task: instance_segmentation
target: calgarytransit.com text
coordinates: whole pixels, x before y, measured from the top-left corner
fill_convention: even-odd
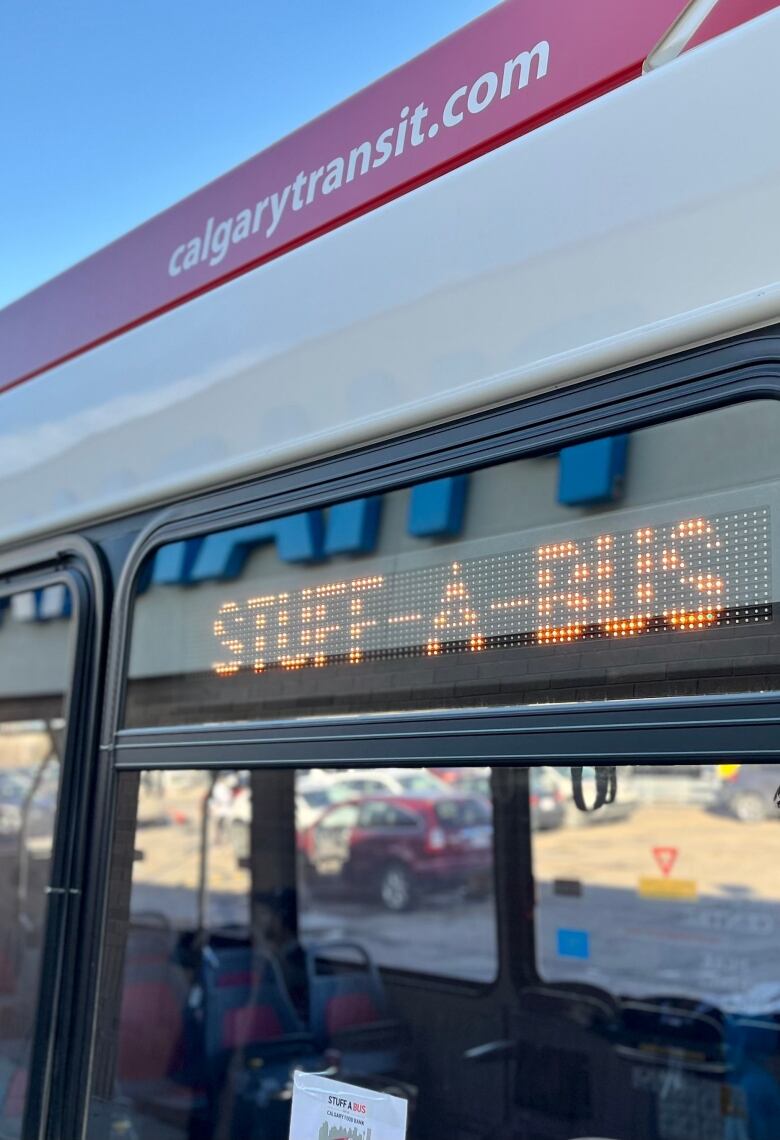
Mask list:
[[[373,142],[365,141],[353,147],[348,154],[335,156],[326,164],[308,172],[301,170],[289,184],[246,206],[233,216],[220,220],[208,218],[202,233],[177,246],[170,256],[167,273],[174,278],[205,262],[212,266],[220,264],[230,248],[261,232],[271,239],[288,211],[297,212],[304,210],[322,197],[337,194],[341,187],[363,177],[403,154],[407,147],[421,147],[441,131],[456,129],[466,117],[482,114],[496,101],[505,100],[548,74],[550,45],[544,40],[506,61],[500,71],[488,71],[468,85],[460,86],[450,94],[437,117],[432,117],[429,109],[422,101],[413,108],[404,105],[398,122],[382,131]]]

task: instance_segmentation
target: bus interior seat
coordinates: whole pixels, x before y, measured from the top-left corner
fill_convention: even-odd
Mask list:
[[[187,1012],[190,987],[185,973],[174,957],[173,935],[165,929],[134,924],[130,930],[124,969],[116,1076],[119,1092],[158,1116],[189,1114],[205,1107],[207,1097],[187,1065]]]
[[[682,1069],[725,1073],[731,1068],[727,1048],[725,1020],[719,1010],[685,999],[673,997],[652,997],[642,1000],[626,999],[621,1002],[621,1013],[616,1043],[617,1052],[628,1059],[646,1060],[651,1052],[660,1057],[666,1054],[674,1056],[675,1064]]]
[[[614,1038],[619,1021],[619,1003],[608,991],[583,983],[543,983],[521,987],[511,1020],[510,1036],[475,1045],[465,1053],[465,1059],[473,1063],[501,1063],[512,1073],[513,1103],[502,1137],[533,1136],[535,1140],[560,1140],[573,1134],[587,1134],[599,1128],[628,1128],[628,1122],[621,1119],[622,1106],[613,1102],[612,1091],[624,1063],[615,1055]]]
[[[521,991],[520,1000],[522,1010],[528,1014],[566,1018],[585,1028],[597,1031],[608,1032],[614,1029],[620,1019],[620,1004],[608,991],[583,983],[570,983],[554,984],[550,983],[524,987]]]
[[[342,1072],[354,1076],[374,1074],[398,1074],[404,1069],[410,1036],[408,1029],[401,1021],[390,1016],[386,995],[379,971],[365,948],[354,942],[334,942],[308,946],[306,953],[310,1010],[310,1025],[316,1044],[322,1049],[333,1049],[340,1055]]]
[[[236,946],[234,941],[229,946],[207,944],[202,948],[200,969],[205,1060],[216,1113],[228,1111],[231,1119],[231,1137],[250,1135],[285,1135],[289,1124],[289,1098],[295,1068],[322,1071],[327,1063],[316,1051],[310,1034],[306,1031],[290,999],[279,967],[269,955],[257,951],[250,942]]]
[[[311,1040],[293,1006],[279,971],[270,957],[255,951],[251,945],[232,948],[204,946],[202,958],[202,973],[204,1016],[204,1046],[207,1059],[224,1056],[235,1050],[252,1046],[255,1052],[266,1045],[271,1052],[283,1046],[297,1047],[309,1052]]]

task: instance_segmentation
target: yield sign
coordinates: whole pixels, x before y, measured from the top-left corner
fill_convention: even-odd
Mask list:
[[[658,846],[651,849],[656,862],[663,876],[668,877],[672,870],[676,861],[678,854],[678,848],[669,846]]]

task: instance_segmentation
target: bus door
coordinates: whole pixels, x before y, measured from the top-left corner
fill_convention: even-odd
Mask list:
[[[76,773],[65,762],[73,727],[69,720],[69,691],[76,632],[76,579],[12,594],[0,602],[0,892],[0,1136],[5,1140],[36,1134],[44,1121],[50,1076],[49,1061],[53,1044],[52,1032],[65,947],[62,934],[70,903],[71,865],[76,841],[57,829],[64,784],[72,790]]]

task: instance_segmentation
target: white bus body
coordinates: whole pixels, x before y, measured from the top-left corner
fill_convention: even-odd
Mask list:
[[[780,94],[780,10],[775,9],[608,94],[212,291],[4,392],[0,457],[0,538],[7,544],[131,511],[454,416],[772,322],[780,318],[780,151],[773,145]]]

